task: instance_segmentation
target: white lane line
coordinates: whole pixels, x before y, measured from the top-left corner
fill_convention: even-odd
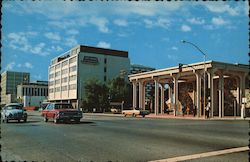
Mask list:
[[[249,150],[249,147],[247,146],[245,147],[241,147],[229,149],[222,150],[209,152],[197,154],[189,155],[185,156],[181,156],[172,158],[157,160],[151,161],[148,162],[175,162],[187,160],[191,160],[194,159],[207,157],[220,155],[233,153],[247,151]]]

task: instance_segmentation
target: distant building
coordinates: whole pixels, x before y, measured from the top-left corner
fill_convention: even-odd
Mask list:
[[[135,64],[131,64],[130,69],[130,74],[135,74],[145,72],[152,71],[156,69],[154,68],[142,65]]]
[[[146,109],[152,109],[152,97],[151,97],[154,90],[154,86],[153,82],[151,83],[152,82],[143,83],[145,84],[145,101]],[[147,72],[155,70],[155,68],[150,67],[142,65],[134,64],[132,64],[130,68],[130,74],[136,74],[140,73]]]
[[[34,106],[39,107],[45,99],[46,100],[47,100],[48,94],[48,81],[34,81],[36,82],[24,83],[23,83],[17,86],[17,97],[18,101],[24,104],[24,107],[29,106]]]
[[[1,96],[1,105],[7,104],[13,102],[17,102],[17,85],[21,84],[22,83],[29,83],[30,79],[30,73],[24,72],[4,71],[1,75],[1,89],[2,87]]]
[[[79,45],[62,55],[57,57],[52,60],[49,69],[49,101],[54,101],[71,102],[75,106],[81,102],[84,96],[84,87],[87,80],[92,79],[96,79],[102,82],[106,82],[121,74],[121,73],[128,74],[130,66],[130,61],[128,57],[128,51],[123,51],[115,50]]]

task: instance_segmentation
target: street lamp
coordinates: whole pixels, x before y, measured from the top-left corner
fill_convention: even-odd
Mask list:
[[[206,97],[206,67],[205,63],[206,65],[206,60],[207,56],[198,46],[191,42],[185,40],[181,40],[182,43],[187,43],[192,45],[193,46],[199,51],[203,54],[204,58],[204,79],[203,77],[204,83],[204,92],[203,90],[204,94],[204,106],[203,104],[204,108],[204,112],[203,110],[204,116],[205,119],[205,111]]]

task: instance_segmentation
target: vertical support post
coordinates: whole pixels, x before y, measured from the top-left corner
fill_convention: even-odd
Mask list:
[[[219,76],[219,116],[221,119],[224,115],[224,79],[223,72],[221,72]]]
[[[173,75],[174,85],[174,116],[176,116],[178,111],[178,105],[179,107],[178,102],[178,81],[179,75],[175,75],[174,77]]]
[[[161,114],[165,113],[164,112],[164,107],[165,103],[164,100],[165,102],[164,90],[165,92],[164,85],[165,84],[161,84]]]
[[[143,84],[143,85],[142,89],[143,87],[142,92],[142,109],[145,110],[145,93],[146,89],[145,91],[146,85],[145,81]]]
[[[212,70],[209,74],[208,72],[208,90],[210,90],[210,114],[209,114],[211,118],[213,118],[214,104],[214,88],[213,79],[214,73]]]
[[[196,105],[197,111],[196,109],[197,113],[197,117],[200,117],[201,115],[201,76],[197,73],[195,73],[196,77]]]
[[[173,95],[172,91],[173,93],[172,83],[167,84],[169,85],[169,104],[170,102],[169,106],[170,105],[169,109],[172,110],[173,99]]]
[[[159,107],[159,84],[158,79],[153,80],[155,81],[155,115],[158,115]]]
[[[242,102],[242,99],[245,98],[245,81],[246,73],[242,74],[244,75],[240,75],[240,93],[241,91],[240,95],[241,94],[240,98],[241,108],[241,118],[244,118],[245,116],[245,103]]]
[[[143,81],[139,81],[139,109],[142,109],[143,95]]]
[[[135,81],[131,82],[133,83],[133,108],[136,108],[137,106],[137,82]]]

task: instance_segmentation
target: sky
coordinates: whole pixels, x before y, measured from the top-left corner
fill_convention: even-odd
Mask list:
[[[158,69],[176,66],[180,63],[187,64],[203,61],[203,55],[196,49],[192,45],[181,43],[182,39],[196,44],[207,56],[207,60],[211,60],[230,63],[248,64],[249,59],[248,38],[248,1],[224,1],[205,2],[201,1],[187,2],[180,1],[162,2],[128,2],[122,1],[106,2],[99,1],[95,2],[63,1],[58,0],[50,1],[43,0],[41,1],[4,1],[2,4],[2,46],[1,50],[2,54],[2,72],[6,70],[27,72],[31,72],[31,80],[48,80],[48,69],[51,59],[64,53],[79,44],[112,49],[128,51],[131,64],[138,64],[152,67]]]

